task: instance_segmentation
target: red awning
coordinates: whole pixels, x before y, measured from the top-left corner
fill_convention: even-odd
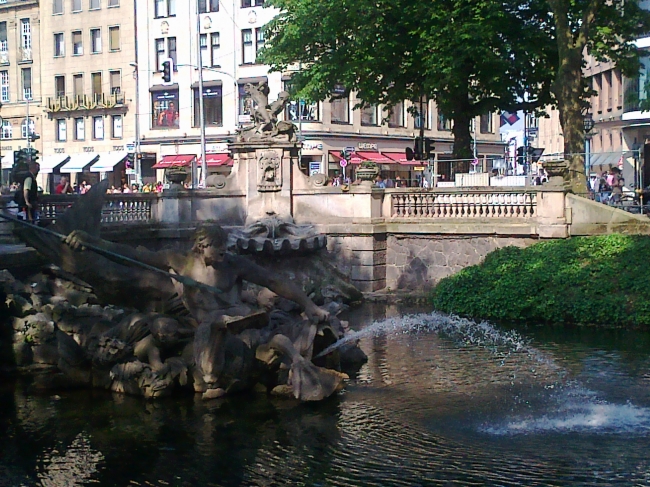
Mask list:
[[[406,159],[406,155],[405,152],[386,152],[382,153],[393,161],[405,165],[417,165],[419,166],[428,164],[427,161],[423,161],[413,160],[410,161]]]
[[[197,156],[193,155],[165,155],[159,162],[152,166],[153,169],[167,169],[173,167],[181,167],[190,165],[192,161]]]
[[[226,166],[233,166],[233,160],[228,153],[208,153],[206,155],[207,167]],[[202,160],[199,156],[198,163],[200,165]]]
[[[352,159],[356,156],[362,159],[362,160],[366,160],[381,164],[390,164],[394,162],[393,160],[378,152],[374,151],[357,151],[353,154]]]

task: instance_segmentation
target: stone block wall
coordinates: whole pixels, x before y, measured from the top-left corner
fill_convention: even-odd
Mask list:
[[[432,287],[443,278],[456,273],[466,267],[480,263],[492,251],[508,246],[526,247],[539,241],[533,238],[517,237],[470,236],[418,235],[389,235],[387,239],[386,262],[386,287],[392,290],[403,290],[424,291]]]
[[[360,235],[328,234],[328,246],[329,262],[350,278],[351,283],[363,292],[377,291],[386,287],[386,267],[387,239],[385,233]]]

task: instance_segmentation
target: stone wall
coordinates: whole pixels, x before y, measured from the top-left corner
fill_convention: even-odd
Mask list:
[[[469,236],[419,235],[389,235],[387,239],[386,264],[386,287],[392,290],[402,290],[425,291],[433,286],[443,278],[456,273],[466,267],[480,263],[492,251],[508,246],[526,247],[537,242],[537,239],[520,237]]]

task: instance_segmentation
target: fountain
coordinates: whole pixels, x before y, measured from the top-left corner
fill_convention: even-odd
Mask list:
[[[55,265],[33,278],[28,288],[7,276],[7,286],[13,320],[15,356],[20,366],[38,363],[53,366],[49,374],[42,374],[36,382],[40,388],[97,387],[153,399],[184,389],[200,393],[205,400],[254,389],[259,383],[271,394],[289,396],[305,401],[320,401],[342,389],[348,377],[342,370],[342,364],[362,363],[366,356],[354,346],[340,349],[340,353],[314,358],[324,349],[349,333],[349,325],[335,316],[361,294],[316,254],[326,247],[326,238],[307,225],[296,225],[291,218],[288,197],[289,166],[298,149],[292,125],[276,120],[286,96],[269,105],[267,87],[246,87],[258,104],[251,127],[242,129],[233,149],[237,163],[250,163],[249,224],[228,236],[221,227],[209,223],[198,227],[192,252],[152,251],[109,242],[99,238],[99,220],[107,183],[102,181],[74,205],[46,232],[36,227],[22,228],[18,235]],[[325,308],[319,308],[303,290],[310,287],[309,293]],[[69,235],[63,243],[55,234]],[[224,253],[229,242],[234,254]],[[242,253],[255,254],[248,259]]]

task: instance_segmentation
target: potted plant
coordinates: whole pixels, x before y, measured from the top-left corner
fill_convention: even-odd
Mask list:
[[[378,175],[380,171],[378,166],[375,162],[369,161],[363,161],[360,165],[356,170],[356,177],[362,181],[368,181],[373,182]]]
[[[166,170],[166,177],[168,181],[174,185],[182,185],[186,180],[189,173],[184,167],[176,166],[178,167],[172,167]]]

